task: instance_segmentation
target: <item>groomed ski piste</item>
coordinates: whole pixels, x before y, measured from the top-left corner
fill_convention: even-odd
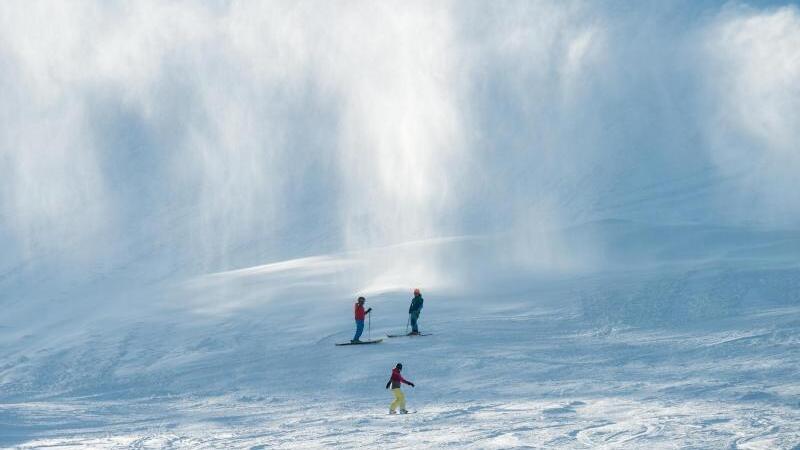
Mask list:
[[[800,168],[800,9],[780,2],[419,2],[175,3],[142,1],[128,4],[9,2],[0,14],[0,301],[0,448],[21,449],[524,449],[800,449],[800,203],[796,181]],[[409,415],[389,415],[393,395],[384,387],[397,362],[414,387],[403,385]],[[383,339],[372,345],[335,346],[354,337],[353,304],[360,295],[372,311],[362,339]],[[423,336],[388,338],[408,332],[408,309],[415,287],[426,299],[418,323]]]

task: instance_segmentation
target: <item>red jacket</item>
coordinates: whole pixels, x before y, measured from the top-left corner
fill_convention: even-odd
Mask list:
[[[357,303],[356,302],[354,312],[355,310],[355,320],[357,321],[361,321],[365,320],[365,314],[366,316],[364,306]]]
[[[397,368],[394,368],[391,375],[390,382],[393,389],[400,387],[401,383],[403,383],[414,386],[412,383],[403,378],[400,372]]]

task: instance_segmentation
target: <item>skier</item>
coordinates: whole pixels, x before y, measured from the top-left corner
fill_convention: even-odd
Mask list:
[[[405,397],[401,389],[401,383],[404,383],[414,387],[414,383],[404,379],[400,373],[403,367],[399,362],[393,370],[390,378],[386,385],[386,390],[391,386],[395,399],[391,404],[389,414],[395,414],[398,406],[401,414],[407,414],[408,412],[405,408]]]
[[[419,335],[418,325],[417,322],[420,314],[423,307],[423,299],[418,288],[414,289],[414,297],[412,300],[409,310],[410,322],[412,327],[412,331],[408,335]]]
[[[361,343],[360,338],[363,332],[366,314],[369,314],[372,309],[371,307],[365,311],[364,307],[365,299],[364,297],[358,297],[357,302],[354,307],[354,311],[356,326],[356,331],[354,337],[351,341],[351,343]]]

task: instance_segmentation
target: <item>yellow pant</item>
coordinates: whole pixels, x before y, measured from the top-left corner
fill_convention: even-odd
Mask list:
[[[393,411],[398,407],[402,410],[405,410],[405,396],[400,388],[393,388],[392,392],[395,398],[394,402],[392,402],[390,406],[390,410]]]

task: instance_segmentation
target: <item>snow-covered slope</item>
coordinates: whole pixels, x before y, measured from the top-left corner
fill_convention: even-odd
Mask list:
[[[800,12],[793,6],[706,2],[642,3],[522,2],[408,2],[401,8],[380,3],[324,4],[173,4],[138,2],[133,5],[76,4],[71,6],[12,4],[0,14],[0,86],[6,87],[0,116],[0,446],[17,448],[796,448],[800,443],[800,198],[794,193],[799,135]],[[353,336],[353,299],[362,294],[373,309],[367,334],[374,338],[405,331],[410,292],[418,286],[426,298],[420,326],[432,336],[390,339],[373,346],[334,347]],[[385,382],[397,361],[417,387],[405,389],[413,416],[389,416]]]
[[[480,448],[539,447],[690,447],[791,448],[800,440],[797,372],[800,336],[797,253],[800,242],[798,232],[755,233],[729,229],[647,227],[630,223],[601,223],[594,227],[613,228],[627,236],[662,237],[654,252],[661,264],[571,275],[481,274],[468,286],[432,286],[424,291],[427,300],[420,324],[432,336],[392,339],[368,347],[333,347],[352,336],[351,298],[342,293],[353,278],[397,252],[397,248],[297,260],[209,275],[171,286],[169,292],[150,292],[149,308],[102,307],[98,298],[82,299],[93,307],[4,328],[3,444],[25,448],[52,445],[149,448],[178,447],[272,448],[372,446],[382,448],[458,446]],[[387,285],[363,291],[374,311],[369,332],[373,338],[404,331],[409,291]],[[407,392],[412,417],[386,416],[390,396],[383,386],[394,363],[403,361],[407,377],[418,384]],[[419,242],[403,250],[422,256],[438,245],[441,253],[478,255],[485,241]],[[704,252],[691,243],[697,240],[717,243]]]

